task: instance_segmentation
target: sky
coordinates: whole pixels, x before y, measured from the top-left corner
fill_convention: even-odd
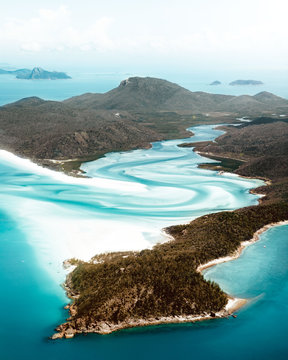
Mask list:
[[[287,15],[288,5],[287,0],[176,0],[147,0],[143,1],[121,0],[56,0],[10,0],[1,6],[0,19],[0,66],[11,65],[17,67],[29,67],[37,65],[64,71],[68,66],[78,68],[82,67],[103,69],[116,68],[126,71],[135,66],[146,68],[170,68],[182,70],[192,68],[201,70],[210,69],[249,69],[288,70],[288,38]]]

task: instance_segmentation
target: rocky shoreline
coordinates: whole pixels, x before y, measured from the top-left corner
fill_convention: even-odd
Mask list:
[[[241,299],[229,297],[227,305],[225,307],[222,311],[215,313],[205,313],[197,315],[188,315],[164,317],[159,317],[143,319],[137,319],[131,318],[117,324],[106,321],[92,323],[87,327],[85,324],[85,320],[77,319],[76,324],[70,323],[68,318],[68,322],[61,324],[54,330],[58,331],[50,338],[54,340],[64,338],[68,339],[72,338],[77,334],[83,334],[94,333],[102,335],[106,335],[121,330],[130,328],[152,326],[164,324],[191,323],[212,319],[221,318],[227,318],[247,303],[247,299]],[[72,318],[77,312],[77,307],[73,304],[65,306],[65,309],[69,309]]]

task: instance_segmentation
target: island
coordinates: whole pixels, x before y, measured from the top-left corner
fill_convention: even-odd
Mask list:
[[[215,82],[214,80],[211,84],[210,82],[210,85],[213,86],[221,85],[221,82],[217,80]]]
[[[262,81],[254,80],[236,80],[231,82],[230,81],[229,85],[234,86],[253,85],[263,85],[263,82]]]
[[[65,73],[63,72],[58,72],[54,71],[50,72],[43,69],[39,67],[36,67],[32,69],[34,70],[25,69],[11,70],[13,71],[0,69],[0,75],[15,75],[17,79],[34,80],[49,80],[66,79],[70,79],[72,78]]]

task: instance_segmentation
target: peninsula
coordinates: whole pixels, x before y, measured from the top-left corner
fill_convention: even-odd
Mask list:
[[[214,283],[205,280],[198,270],[199,266],[215,259],[228,256],[235,253],[244,241],[253,239],[254,233],[266,225],[288,219],[288,204],[285,203],[246,208],[232,212],[225,212],[203,216],[186,225],[173,226],[165,230],[174,237],[173,241],[156,246],[151,250],[145,250],[138,253],[115,253],[96,256],[88,263],[72,261],[78,267],[67,277],[66,286],[67,294],[74,301],[68,307],[71,315],[67,322],[56,328],[57,332],[52,338],[71,337],[78,333],[93,333],[107,334],[125,328],[140,326],[200,320],[230,315],[229,308],[225,311],[228,301],[227,295]]]

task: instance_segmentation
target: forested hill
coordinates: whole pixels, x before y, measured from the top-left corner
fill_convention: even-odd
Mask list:
[[[235,121],[235,117],[256,114],[261,115],[274,114],[278,117],[288,109],[288,101],[267,92],[263,92],[253,96],[237,96],[218,95],[199,92],[192,92],[171,82],[159,79],[134,77],[121,82],[118,87],[104,94],[85,94],[62,102],[52,101],[46,101],[35,97],[24,99],[8,105],[0,107],[0,148],[5,149],[50,166],[56,164],[43,159],[55,159],[59,160],[76,159],[81,162],[97,158],[107,152],[148,147],[150,142],[165,139],[183,138],[189,135],[185,129],[196,124],[205,123],[215,123]],[[80,166],[77,160],[74,166]]]
[[[288,204],[274,204],[272,205],[246,208],[231,212],[225,212],[207,215],[197,219],[189,224],[170,227],[168,230],[175,240],[138,253],[117,253],[98,256],[89,263],[80,263],[67,279],[68,293],[76,299],[70,308],[71,316],[68,321],[57,328],[60,337],[70,334],[95,332],[100,333],[107,333],[127,327],[147,325],[163,321],[167,318],[171,321],[178,322],[180,317],[195,315],[207,315],[212,317],[227,304],[227,297],[216,284],[205,281],[202,275],[197,272],[198,266],[211,260],[231,254],[240,246],[241,241],[250,240],[256,231],[268,224],[288,219]]]
[[[161,79],[133,77],[126,80],[122,81],[118,87],[104,94],[86,94],[66,100],[65,103],[82,108],[131,110],[136,111],[170,111],[184,113],[195,113],[224,111],[241,112],[245,111],[247,116],[253,113],[275,110],[283,108],[288,110],[288,101],[272,94],[266,92],[266,96],[261,96],[261,93],[254,96],[236,96],[213,94],[202,92],[192,92],[176,84]]]

